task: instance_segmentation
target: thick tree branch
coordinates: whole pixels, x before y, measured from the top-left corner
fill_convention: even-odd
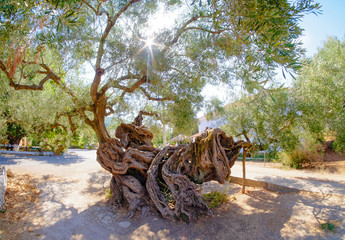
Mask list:
[[[142,76],[138,81],[134,83],[131,87],[127,87],[117,84],[114,85],[115,87],[120,89],[124,91],[124,92],[131,93],[133,92],[143,84],[146,83],[146,76]]]
[[[194,22],[200,18],[202,17],[200,16],[195,16],[190,19],[179,29],[178,30],[174,38],[167,44],[163,50],[163,52],[164,52],[168,51],[171,46],[176,43],[177,43],[178,40],[183,33],[188,30],[187,26],[193,22]]]
[[[13,77],[10,75],[2,61],[0,59],[0,68],[6,75],[9,81],[9,85],[15,89],[16,90],[43,90],[44,85],[47,81],[52,80],[56,83],[60,85],[61,80],[47,65],[43,64],[37,64],[40,66],[46,70],[47,71],[38,71],[38,73],[46,74],[46,76],[37,84],[39,85],[33,84],[30,85],[15,83]],[[32,64],[34,63],[22,61],[25,64]]]
[[[119,17],[133,4],[137,2],[140,2],[142,0],[131,0],[127,2],[113,18],[108,17],[107,25],[100,40],[97,54],[96,63],[96,73],[93,82],[91,86],[91,96],[93,101],[96,102],[98,98],[97,91],[98,93],[98,88],[101,81],[101,78],[105,71],[105,70],[101,68],[102,59],[104,54],[104,47],[106,39],[108,36],[111,30],[114,26]]]
[[[143,111],[139,111],[143,114],[142,115],[150,116],[154,116],[158,119],[161,119],[158,113],[156,112],[151,112]]]
[[[227,29],[211,30],[200,27],[189,27],[184,29],[186,30],[184,31],[193,30],[199,30],[213,34],[219,34],[227,30]]]
[[[149,94],[144,88],[140,87],[139,88],[147,98],[148,100],[157,101],[171,101],[174,99],[170,97],[159,98],[151,97]]]
[[[109,81],[103,86],[99,92],[99,96],[103,96],[109,88],[113,87],[122,89],[121,87],[125,88],[125,87],[118,85],[117,82],[124,80],[137,79],[138,79],[142,76],[138,74],[130,74],[121,77],[117,79],[109,79]],[[121,86],[119,87],[117,86]]]

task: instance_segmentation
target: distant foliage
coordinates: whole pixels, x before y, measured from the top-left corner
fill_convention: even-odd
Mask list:
[[[272,89],[245,95],[239,100],[224,107],[228,123],[224,127],[229,133],[251,142],[257,150],[268,150],[272,158],[279,159],[286,165],[297,168],[309,165],[313,162],[321,160],[323,152],[323,146],[328,138],[335,139],[333,146],[337,151],[345,151],[345,54],[345,42],[334,38],[330,38],[313,58],[305,62],[304,66],[294,83],[292,88],[286,88]]]

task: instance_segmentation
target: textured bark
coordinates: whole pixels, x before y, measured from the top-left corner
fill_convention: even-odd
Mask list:
[[[153,134],[145,126],[141,126],[142,116],[138,116],[132,124],[121,124],[116,131],[116,139],[111,139],[101,144],[97,152],[97,160],[101,166],[113,175],[110,184],[112,196],[109,202],[115,207],[126,206],[129,211],[129,216],[133,216],[137,211],[145,213],[150,209],[157,209],[163,217],[172,220],[196,221],[200,216],[209,215],[211,211],[196,191],[196,183],[215,180],[223,184],[230,176],[232,167],[239,154],[243,142],[235,142],[232,137],[228,137],[221,129],[209,129],[197,135],[191,144],[174,147],[169,145],[161,150],[154,147],[152,143]]]

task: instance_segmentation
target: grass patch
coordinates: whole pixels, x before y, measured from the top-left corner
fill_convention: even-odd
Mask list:
[[[105,190],[105,195],[106,199],[110,199],[112,196],[110,188],[109,188]]]
[[[216,191],[205,194],[202,194],[201,197],[204,202],[205,200],[205,202],[210,208],[214,208],[219,206],[224,203],[228,202],[230,200],[227,194],[221,192]]]
[[[321,228],[325,230],[334,232],[335,230],[335,225],[329,222],[321,224]]]

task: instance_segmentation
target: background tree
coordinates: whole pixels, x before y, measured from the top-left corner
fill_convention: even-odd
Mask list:
[[[229,121],[224,127],[228,133],[237,136],[241,136],[246,140],[250,139],[259,149],[280,152],[280,157],[283,162],[294,167],[300,167],[304,164],[322,159],[323,148],[326,140],[335,137],[334,146],[339,151],[344,151],[344,128],[343,124],[344,118],[344,88],[342,71],[344,50],[344,42],[334,38],[329,38],[324,45],[312,59],[305,61],[298,77],[293,82],[293,87],[289,89],[270,89],[266,94],[262,93],[250,94],[233,103],[227,105],[225,115]]]
[[[297,111],[291,89],[276,89],[266,94],[261,92],[254,95],[244,96],[238,101],[228,105],[225,115],[227,115],[228,123],[224,126],[228,133],[242,138],[247,141],[251,142],[257,150],[269,150],[274,153],[278,151],[289,151],[294,150],[299,143],[299,125],[300,117]]]
[[[341,151],[345,150],[345,129],[344,125],[345,117],[345,85],[344,81],[345,73],[345,41],[330,37],[324,44],[324,45],[312,58],[310,62],[304,68],[294,84],[296,91],[296,103],[301,114],[306,127],[309,131],[316,135],[319,142],[324,142],[326,136],[334,136],[335,140],[334,144],[335,148]]]

